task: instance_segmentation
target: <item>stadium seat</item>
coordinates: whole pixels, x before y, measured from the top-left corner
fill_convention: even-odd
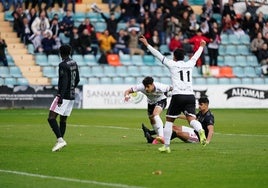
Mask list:
[[[12,15],[13,11],[5,11],[4,14],[4,20],[6,21],[13,22],[14,20],[14,19]]]
[[[242,67],[235,66],[237,67],[233,67],[233,74],[237,77],[241,78],[245,77],[244,68]]]
[[[3,77],[10,77],[9,68],[10,67],[6,67],[0,66],[0,76]]]
[[[225,57],[224,55],[224,65],[227,66],[233,66],[231,67],[236,66],[236,61],[234,56],[230,55],[226,55]]]
[[[112,84],[112,78],[108,77],[101,77],[100,80],[100,84]]]
[[[84,61],[84,59],[83,55],[78,54],[74,54],[73,56],[72,54],[72,59],[77,62],[78,67],[79,66],[83,66],[88,64]]]
[[[242,55],[238,55],[236,56],[235,57],[235,63],[237,66],[241,66],[244,67],[248,66],[247,61],[247,60],[246,56]]]
[[[17,84],[20,85],[25,85],[23,86],[28,85],[29,85],[29,83],[27,79],[25,78],[24,78],[20,77],[22,78],[17,78]]]
[[[232,55],[237,55],[237,46],[235,45],[226,45],[225,54]]]
[[[17,85],[17,81],[16,80],[18,79],[10,77],[6,77],[4,83],[6,85],[11,85],[9,86],[13,85],[11,86]]]
[[[86,14],[83,12],[75,12],[73,15],[74,21],[81,22],[83,22],[85,20]]]
[[[218,66],[223,66],[224,64],[224,57],[220,55],[217,57],[218,62]]]
[[[108,66],[104,66],[103,68],[105,77],[106,76],[111,77],[116,77],[117,76],[116,72],[115,67],[107,65]]]
[[[96,22],[94,25],[96,33],[97,32],[103,32],[106,28],[106,23],[104,22]]]
[[[83,85],[88,84],[88,79],[84,77],[80,77],[80,80],[78,85],[82,86]]]
[[[228,37],[228,39],[229,43],[237,45],[238,44],[240,44],[240,39],[236,36],[238,35],[232,34],[231,33]]]
[[[12,77],[17,77],[15,78],[23,77],[20,69],[18,69],[20,68],[16,66],[12,66],[10,67],[9,68],[9,72]],[[0,74],[1,76],[1,72]]]
[[[0,86],[4,85],[5,81],[4,83],[4,78],[0,78]]]
[[[245,45],[237,45],[237,54],[233,54],[236,55],[238,54],[243,55],[249,55],[250,54],[249,49],[249,47]]]
[[[6,56],[8,63],[8,65],[11,66],[15,65],[13,57],[7,53],[6,52]]]
[[[57,55],[52,54],[48,55],[48,63],[53,66],[58,66],[61,61],[60,57]]]
[[[221,44],[224,45],[230,44],[229,43],[229,39],[227,34],[222,34],[220,35],[221,39]]]
[[[163,54],[171,54],[171,50],[170,52],[168,45],[165,44],[161,44],[159,48],[159,51]]]
[[[249,35],[241,35],[240,38],[241,43],[247,45],[251,44],[250,43],[250,39]]]
[[[256,56],[254,55],[247,55],[247,59],[246,57],[248,65],[251,66],[259,66],[259,64]]]
[[[121,77],[113,77],[112,79],[112,83],[115,84],[124,84],[124,79]]]
[[[120,29],[124,29],[124,31],[127,27],[127,24],[124,22],[119,22],[117,26],[117,33]]]
[[[246,84],[249,85],[253,84],[253,79],[251,78],[243,78],[241,79],[242,83],[242,84]]]
[[[120,57],[120,62],[124,65],[128,65],[132,64],[131,60],[131,56],[128,54],[121,54]]]
[[[214,18],[217,22],[219,25],[221,23],[222,15],[218,13],[213,13],[212,18]]]
[[[139,69],[137,66],[128,66],[127,70],[129,70],[127,72],[129,76],[136,77],[141,76]]]
[[[96,58],[93,54],[87,54],[85,55],[84,56],[84,62],[86,62],[86,64],[91,65],[98,65]]]
[[[206,83],[212,85],[217,85],[218,83],[218,79],[213,77],[210,77],[206,78]]]
[[[194,67],[192,74],[193,77],[201,77],[202,75],[201,74],[201,70],[199,69],[200,68]],[[163,67],[166,69],[168,68]]]
[[[152,66],[151,68],[151,72],[152,70],[151,75],[154,77],[159,77],[163,76],[163,70],[161,65],[159,66]]]
[[[108,54],[107,57],[107,61],[109,65],[114,66],[121,66],[122,65],[120,61],[120,58],[118,54]]]
[[[171,79],[170,77],[160,77],[160,82],[166,84],[171,85],[172,84]]]
[[[92,67],[91,68],[91,76],[92,76],[95,77],[93,76],[97,77],[101,77],[105,76],[103,70],[102,66],[94,66]]]
[[[87,77],[91,76],[91,70],[89,66],[81,66],[80,68],[79,66],[79,71],[80,77]]]
[[[230,79],[228,78],[218,78],[218,83],[222,85],[229,85],[230,83]]]
[[[206,78],[200,77],[198,78],[194,78],[193,83],[197,85],[206,85],[207,83],[206,82]]]
[[[131,58],[132,65],[143,65],[143,59],[141,55],[132,55]]]
[[[268,77],[266,77],[264,78],[265,84],[268,84]]]
[[[145,77],[146,76],[152,76],[152,71],[150,66],[141,66],[140,69],[140,74]]]
[[[222,56],[226,55],[225,51],[226,49],[225,45],[220,45],[219,48],[219,55],[223,55]]]
[[[262,69],[259,65],[258,67],[255,67],[255,72],[257,76],[261,76],[262,74]]]
[[[52,66],[44,66],[42,69],[43,75],[47,77],[52,78],[56,77],[57,73],[56,74],[56,69]]]
[[[45,54],[35,54],[35,60],[37,65],[44,66],[48,66],[49,65],[47,57]]]
[[[62,44],[69,44],[70,42],[70,38],[65,36],[65,34],[64,33],[60,33],[59,36],[60,40]]]
[[[253,84],[256,85],[261,85],[265,84],[265,82],[264,78],[256,77],[257,78],[253,78]]]
[[[100,18],[100,17],[99,13],[93,12],[87,12],[86,15],[86,17],[90,18],[90,21],[93,22],[97,22]]]
[[[120,67],[115,67],[116,71],[115,69],[116,73],[116,75],[120,76],[121,77],[127,77],[128,75],[128,71],[127,66],[118,66]]]
[[[252,78],[257,76],[255,70],[255,68],[253,67],[245,67],[244,70],[245,74],[247,77],[251,77]]]
[[[88,79],[88,83],[91,84],[100,84],[99,78],[93,77],[89,77]]]
[[[51,85],[55,86],[58,85],[58,78],[51,78]]]
[[[124,84],[132,84],[130,85],[136,84],[136,78],[134,77],[125,77],[124,80]]]
[[[143,63],[147,65],[154,65],[155,64],[155,60],[154,56],[150,55],[144,55],[143,58]]]
[[[230,78],[230,84],[235,85],[239,85],[243,82],[241,82],[241,78]]]
[[[222,66],[224,67],[220,67],[220,72],[219,77],[223,77],[232,78],[236,76],[233,74],[233,72],[232,67],[226,66]]]
[[[34,50],[35,51],[33,44],[28,44],[27,46],[27,50],[29,54],[35,54]]]

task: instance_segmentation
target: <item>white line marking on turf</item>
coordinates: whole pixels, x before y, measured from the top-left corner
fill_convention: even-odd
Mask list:
[[[34,174],[25,172],[17,171],[6,170],[0,169],[0,172],[5,173],[13,174],[17,175],[26,176],[34,177],[46,179],[52,179],[64,181],[73,182],[83,183],[90,184],[100,185],[110,187],[127,188],[142,188],[144,187],[133,186],[125,185],[121,184],[109,183],[95,181],[89,180],[85,180],[70,178],[54,176],[50,176],[38,174]]]
[[[68,126],[79,127],[90,127],[105,128],[115,129],[130,130],[130,129],[133,130],[140,130],[142,129],[134,128],[130,128],[115,126],[109,126],[93,125],[81,125],[71,124]],[[235,134],[227,133],[223,133],[215,132],[217,133],[213,133],[216,134],[230,136],[241,136],[256,137],[268,137],[268,135],[261,135],[245,134]]]

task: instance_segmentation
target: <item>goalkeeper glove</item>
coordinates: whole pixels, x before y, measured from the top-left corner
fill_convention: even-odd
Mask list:
[[[58,94],[57,96],[58,100],[57,102],[58,106],[62,106],[60,105],[64,102],[63,101],[62,97]]]

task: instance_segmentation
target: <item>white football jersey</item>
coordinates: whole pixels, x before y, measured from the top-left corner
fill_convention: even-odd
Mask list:
[[[133,92],[141,92],[145,95],[147,96],[147,102],[150,104],[155,104],[155,103],[164,99],[167,98],[165,94],[163,93],[170,91],[172,87],[168,85],[157,82],[154,82],[155,90],[153,92],[149,93],[147,93],[143,84],[139,84],[135,86],[132,87]]]
[[[171,59],[169,59],[164,56],[158,51],[151,46],[149,44],[148,48],[153,55],[161,61],[164,65],[168,67],[171,74],[172,86],[173,86],[172,95],[179,94],[187,95],[192,94],[194,94],[193,90],[192,81],[192,71],[195,65],[203,50],[203,47],[199,47],[199,48],[191,59],[187,61],[175,61]]]

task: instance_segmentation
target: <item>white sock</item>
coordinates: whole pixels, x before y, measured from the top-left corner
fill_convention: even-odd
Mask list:
[[[60,137],[56,140],[59,142],[63,142],[64,141],[62,137]]]
[[[157,116],[154,116],[154,119],[156,123],[153,125],[155,132],[156,130],[157,135],[163,137],[164,136],[163,129],[163,124],[162,120],[159,115],[155,115]]]
[[[203,129],[201,123],[200,122],[196,120],[192,120],[190,123],[190,127],[191,126],[198,132]]]
[[[167,146],[167,148],[170,144],[170,139],[172,134],[172,130],[173,122],[167,122],[165,123],[164,132],[164,136],[165,146]]]

